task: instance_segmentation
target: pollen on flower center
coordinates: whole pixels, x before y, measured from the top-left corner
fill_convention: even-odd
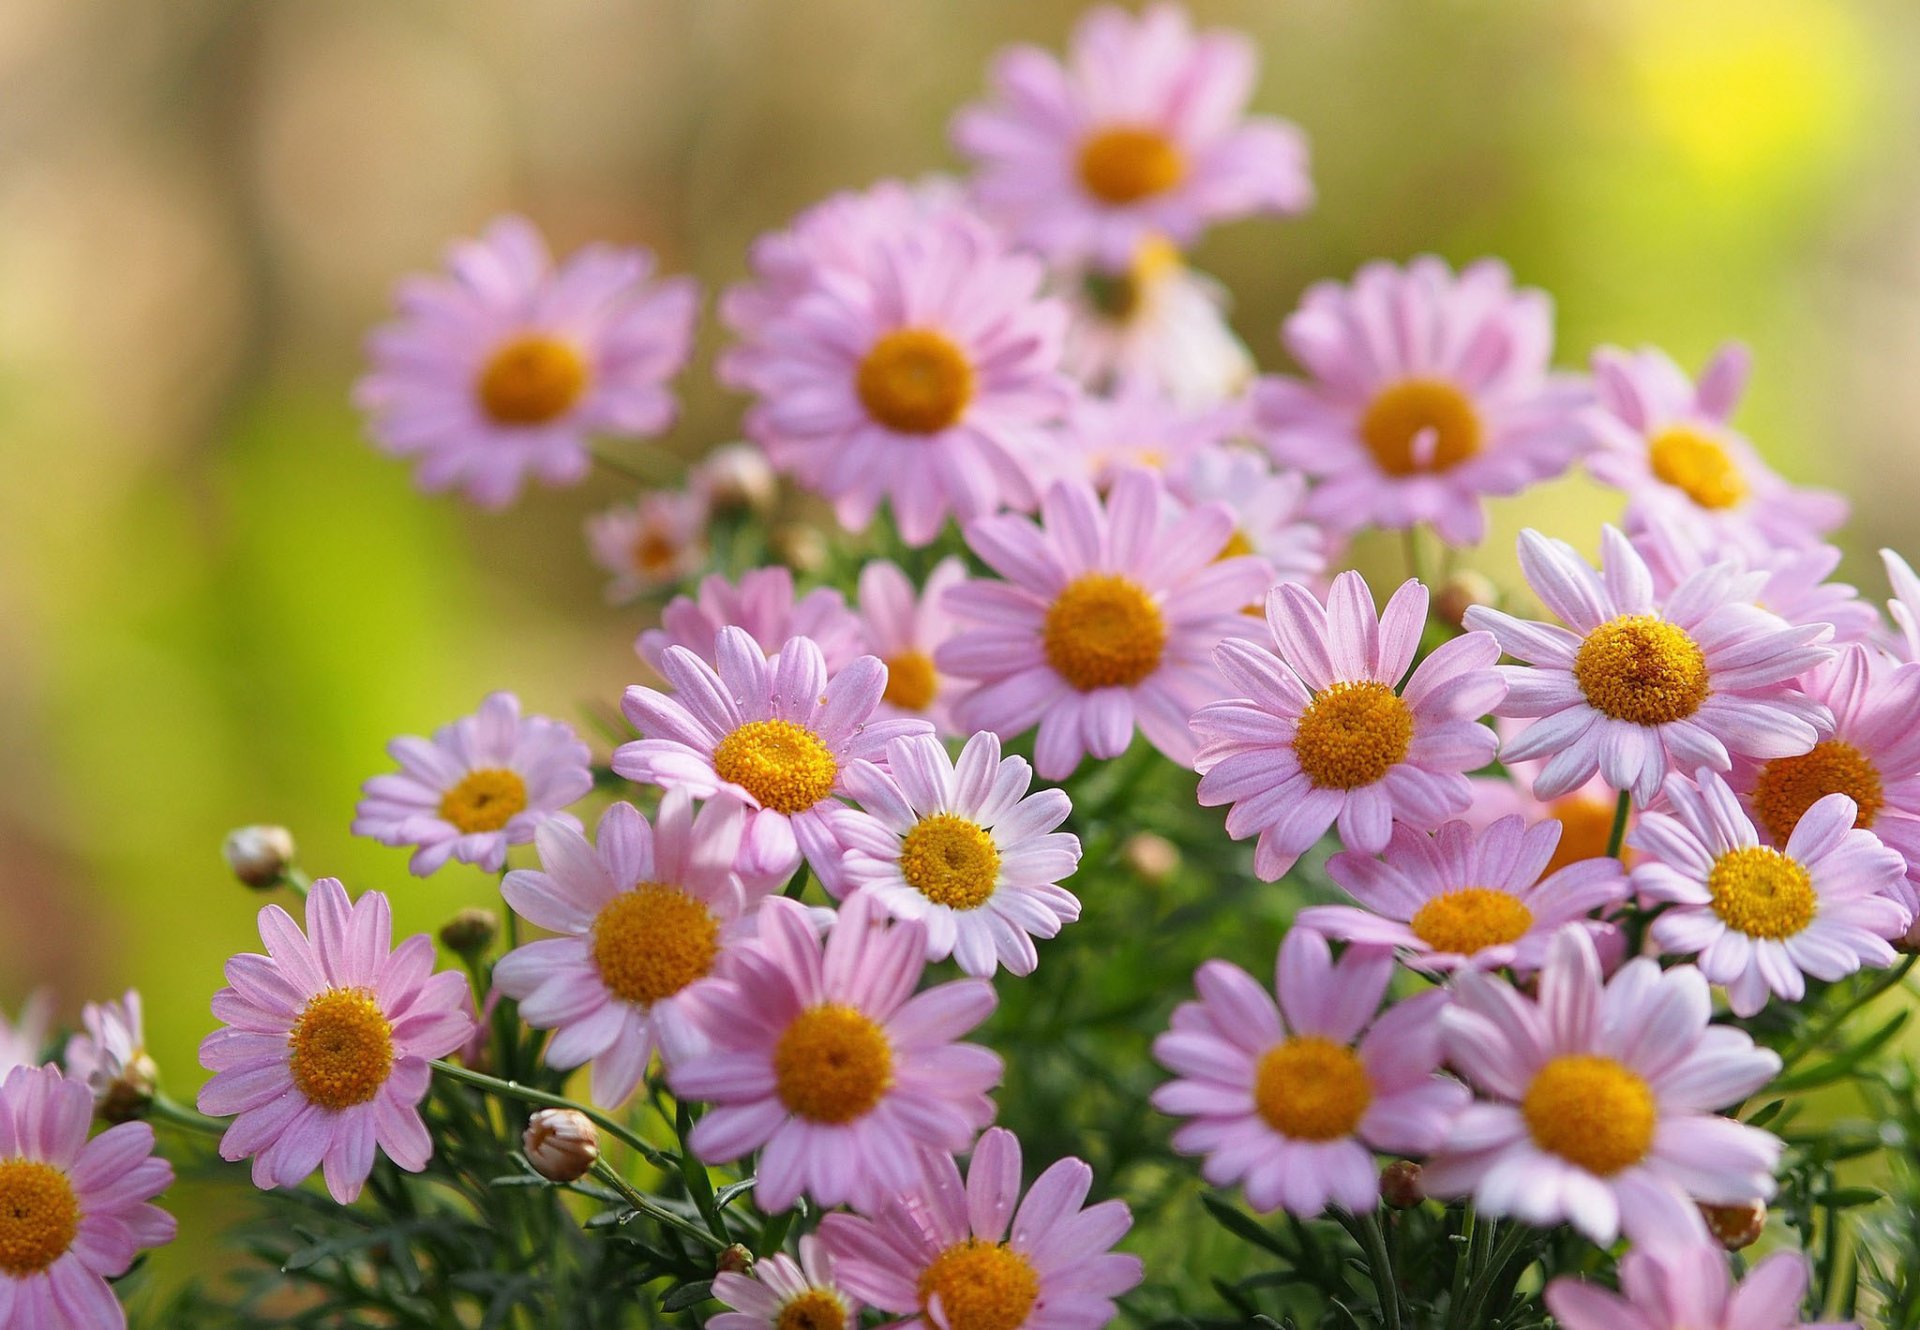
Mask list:
[[[665,883],[645,882],[616,896],[594,918],[591,933],[591,956],[608,990],[631,1003],[650,1004],[671,996],[709,973],[719,949],[720,922],[704,904],[677,887]]]
[[[1599,1055],[1573,1054],[1552,1058],[1534,1078],[1523,1099],[1520,1110],[1535,1145],[1601,1177],[1609,1177],[1641,1161],[1651,1147],[1659,1118],[1653,1092],[1640,1076],[1614,1059]]]
[[[1523,937],[1534,923],[1530,909],[1512,893],[1481,887],[1464,887],[1443,892],[1424,903],[1414,914],[1409,924],[1414,934],[1438,952],[1470,956],[1486,948],[1513,943]]]
[[[68,1251],[78,1234],[80,1215],[79,1202],[65,1173],[49,1164],[15,1157],[0,1160],[0,1272],[18,1280],[44,1271]]]
[[[964,352],[947,335],[933,329],[907,328],[884,333],[870,348],[857,368],[855,391],[871,418],[898,433],[935,434],[959,422],[974,393],[975,370]]]
[[[387,1080],[393,1060],[392,1028],[370,992],[356,988],[331,988],[308,1000],[288,1035],[289,1067],[294,1084],[311,1104],[338,1111],[372,1100]]]
[[[1116,206],[1134,203],[1176,187],[1186,176],[1187,164],[1180,147],[1159,131],[1139,126],[1116,126],[1094,132],[1081,144],[1078,160],[1079,178],[1089,193],[1102,202]]]
[[[789,1111],[812,1122],[843,1124],[865,1115],[877,1105],[893,1082],[892,1048],[882,1027],[859,1010],[845,1004],[827,1003],[805,1009],[796,1016],[779,1038],[773,1056],[777,1096]]]
[[[932,658],[923,651],[909,650],[886,659],[888,674],[883,701],[907,711],[923,711],[933,703],[937,690],[937,676]]]
[[[943,812],[923,818],[903,838],[899,862],[904,879],[930,901],[957,910],[970,910],[981,906],[994,894],[1001,859],[991,836],[973,821]]]
[[[920,1275],[917,1286],[919,1300],[931,1323],[945,1326],[947,1330],[1015,1330],[1025,1321],[1040,1293],[1039,1275],[1026,1257],[1004,1245],[969,1237],[942,1250]],[[939,1317],[930,1315],[936,1298],[939,1304]]]
[[[1272,1129],[1293,1140],[1328,1141],[1349,1136],[1356,1130],[1372,1099],[1372,1088],[1364,1066],[1355,1050],[1319,1036],[1296,1035],[1264,1052],[1255,1069],[1254,1100],[1259,1115]]]
[[[1413,734],[1413,715],[1405,703],[1388,685],[1373,681],[1342,681],[1315,695],[1297,724],[1293,748],[1303,771],[1318,788],[1355,789],[1375,783],[1406,757]]]
[[[581,396],[587,384],[588,368],[577,350],[566,341],[544,334],[530,333],[503,344],[488,360],[478,380],[477,392],[484,411],[496,424],[524,426],[545,424],[565,414]]]
[[[1716,510],[1734,507],[1748,495],[1748,485],[1740,470],[1721,444],[1703,433],[1685,426],[1674,426],[1660,433],[1650,442],[1649,465],[1658,479],[1681,490],[1699,506]]]
[[[524,781],[518,773],[504,768],[482,768],[469,771],[457,785],[445,792],[440,803],[439,816],[465,834],[492,832],[504,828],[511,819],[527,807],[527,794]]]
[[[838,763],[825,743],[810,730],[794,722],[778,719],[749,721],[727,735],[715,748],[713,763],[721,779],[744,788],[762,807],[789,815],[810,809],[829,794],[838,775]]]
[[[1884,802],[1883,782],[1877,767],[1858,747],[1843,740],[1833,739],[1820,742],[1807,754],[1769,761],[1759,773],[1753,797],[1754,809],[1775,841],[1784,844],[1800,820],[1816,801],[1832,793],[1845,793],[1857,803],[1856,828],[1870,829]]]
[[[1575,794],[1553,801],[1547,809],[1550,816],[1561,823],[1562,835],[1542,875],[1548,876],[1573,863],[1606,856],[1611,837],[1615,808],[1612,802],[1587,795]]]
[[[1077,690],[1084,692],[1106,687],[1133,687],[1152,675],[1159,667],[1167,636],[1166,623],[1157,605],[1144,589],[1124,575],[1086,572],[1069,584],[1048,609],[1043,628],[1043,646],[1050,666]]]
[[[848,1318],[846,1303],[830,1289],[810,1288],[782,1304],[774,1320],[774,1330],[845,1330]]]
[[[1584,640],[1576,653],[1572,673],[1588,703],[1607,716],[1635,724],[1656,725],[1682,720],[1694,714],[1709,695],[1709,678],[1704,652],[1684,630],[1653,615],[1637,614],[1617,617],[1596,627]]]
[[[1819,902],[1807,869],[1786,855],[1769,847],[1750,846],[1737,848],[1720,855],[1709,872],[1707,884],[1714,912],[1731,928],[1752,937],[1779,940],[1799,934],[1813,921]]]
[[[1484,442],[1482,421],[1469,398],[1449,380],[1410,377],[1387,386],[1373,398],[1359,422],[1359,433],[1380,469],[1391,477],[1446,471],[1480,452]]]

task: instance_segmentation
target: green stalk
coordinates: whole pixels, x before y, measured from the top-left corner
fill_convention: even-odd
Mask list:
[[[449,1077],[497,1095],[547,1107],[570,1109],[581,1113],[610,1135],[627,1145],[656,1166],[672,1168],[673,1162],[615,1118],[591,1107],[558,1095],[468,1069],[437,1058],[430,1063],[434,1070]]]
[[[1368,1214],[1357,1223],[1381,1306],[1385,1330],[1400,1330],[1402,1322],[1400,1293],[1395,1278],[1377,1210]]]
[[[724,1250],[728,1244],[687,1219],[661,1206],[650,1197],[638,1190],[604,1159],[596,1159],[592,1170],[595,1176],[613,1188],[629,1206],[655,1220],[699,1241],[710,1249],[716,1251]]]
[[[1608,857],[1621,858],[1630,806],[1630,793],[1623,790],[1618,796],[1609,836],[1607,852]]]
[[[146,1115],[149,1121],[164,1124],[188,1131],[216,1137],[223,1136],[228,1125],[225,1121],[207,1116],[174,1101],[164,1095],[156,1094],[149,1106]]]

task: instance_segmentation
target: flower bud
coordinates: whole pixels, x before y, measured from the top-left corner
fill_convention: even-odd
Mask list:
[[[762,451],[752,444],[741,442],[718,447],[693,468],[690,480],[693,491],[703,496],[711,507],[719,511],[745,511],[763,512],[772,506],[777,488],[774,474]]]
[[[579,1179],[591,1169],[599,1154],[597,1128],[583,1113],[573,1109],[544,1108],[533,1113],[523,1136],[524,1151],[531,1165],[542,1176],[554,1182],[571,1182]]]
[[[753,1264],[754,1256],[751,1250],[742,1244],[734,1243],[722,1251],[716,1261],[716,1273],[745,1273]]]
[[[1383,1167],[1380,1180],[1381,1195],[1386,1204],[1398,1209],[1411,1209],[1421,1204],[1427,1198],[1422,1186],[1422,1171],[1419,1165],[1409,1160],[1397,1160]]]
[[[1454,629],[1461,629],[1467,609],[1477,605],[1492,606],[1498,599],[1498,589],[1492,581],[1481,573],[1471,570],[1463,570],[1452,575],[1440,588],[1433,601],[1433,611],[1436,617]]]
[[[1121,857],[1131,870],[1150,885],[1161,885],[1177,871],[1181,863],[1181,855],[1178,847],[1164,837],[1151,832],[1142,831],[1130,835],[1122,844]]]
[[[1715,1239],[1728,1251],[1740,1251],[1758,1240],[1765,1228],[1768,1213],[1766,1204],[1758,1199],[1744,1203],[1731,1205],[1700,1204],[1700,1209],[1707,1226]]]
[[[231,870],[243,884],[256,889],[268,889],[281,884],[293,863],[296,851],[293,837],[285,827],[271,825],[254,825],[236,829],[229,833],[223,845],[223,854]]]
[[[156,1094],[158,1082],[158,1068],[151,1056],[142,1048],[133,1055],[104,1086],[96,1088],[96,1114],[101,1121],[111,1125],[134,1121],[145,1117]]]
[[[448,950],[465,959],[473,960],[485,953],[499,933],[500,919],[493,911],[482,908],[470,907],[461,910],[440,929],[439,940]]]

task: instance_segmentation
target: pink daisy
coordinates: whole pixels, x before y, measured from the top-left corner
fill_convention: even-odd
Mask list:
[[[1904,881],[1905,861],[1869,831],[1855,829],[1857,806],[1847,794],[1825,794],[1804,811],[1781,848],[1767,846],[1723,778],[1702,768],[1693,783],[1677,775],[1667,781],[1662,811],[1645,813],[1632,841],[1643,857],[1631,874],[1633,888],[1648,906],[1669,905],[1652,923],[1651,940],[1666,954],[1694,956],[1705,978],[1726,988],[1735,1015],[1752,1016],[1765,1005],[1769,993],[1794,1003],[1805,995],[1804,974],[1832,982],[1868,966],[1885,969],[1897,960],[1888,939],[1903,934],[1912,917],[1895,896]]]
[[[1568,865],[1595,858],[1609,857],[1614,819],[1618,810],[1618,794],[1597,775],[1576,789],[1550,800],[1538,798],[1532,790],[1546,759],[1503,762],[1503,775],[1470,777],[1474,799],[1462,819],[1477,830],[1483,830],[1504,816],[1519,815],[1529,823],[1552,821],[1560,825],[1561,835],[1543,873],[1550,876]],[[1523,723],[1504,719],[1496,723],[1496,732],[1503,741],[1511,740],[1524,728]],[[1626,826],[1633,827],[1637,813],[1630,808]],[[1630,862],[1630,853],[1622,848],[1620,862]]]
[[[1446,1147],[1424,1167],[1422,1182],[1433,1196],[1472,1196],[1480,1211],[1545,1228],[1566,1221],[1599,1245],[1610,1245],[1622,1230],[1636,1245],[1707,1239],[1697,1202],[1736,1204],[1770,1196],[1782,1145],[1773,1135],[1714,1113],[1758,1090],[1780,1070],[1780,1059],[1737,1028],[1711,1024],[1707,981],[1691,966],[1664,971],[1650,958],[1633,959],[1604,984],[1595,944],[1583,929],[1572,928],[1555,935],[1540,973],[1537,1002],[1483,971],[1465,970],[1455,975],[1453,1001],[1440,1015],[1447,1059],[1485,1098],[1456,1117]]]
[[[1003,1128],[985,1131],[973,1151],[964,1180],[950,1156],[927,1154],[919,1183],[885,1200],[872,1217],[832,1214],[821,1223],[820,1235],[837,1259],[843,1284],[881,1311],[905,1318],[892,1324],[912,1330],[1100,1330],[1116,1317],[1115,1298],[1140,1283],[1144,1272],[1139,1257],[1110,1251],[1133,1222],[1128,1206],[1116,1199],[1086,1206],[1093,1175],[1087,1163],[1069,1156],[1046,1168],[1021,1199],[1022,1161],[1018,1138]]]
[[[1881,549],[1880,554],[1895,594],[1888,604],[1888,609],[1898,631],[1888,646],[1898,658],[1907,662],[1920,661],[1920,578],[1900,555],[1889,549]]]
[[[1657,1252],[1635,1249],[1621,1259],[1619,1295],[1568,1276],[1556,1279],[1545,1289],[1544,1298],[1562,1330],[1793,1330],[1859,1330],[1858,1323],[1806,1322],[1800,1319],[1810,1280],[1809,1260],[1799,1252],[1779,1251],[1757,1263],[1736,1288],[1725,1252],[1715,1243],[1696,1242]]]
[[[665,385],[687,362],[698,292],[690,277],[653,281],[654,258],[647,250],[589,246],[555,269],[540,234],[523,218],[507,217],[494,222],[480,240],[459,242],[447,254],[447,276],[412,277],[398,288],[399,320],[376,331],[368,342],[372,367],[354,393],[382,450],[419,460],[416,481],[429,493],[459,486],[473,502],[491,509],[513,501],[529,474],[550,486],[577,483],[590,466],[589,440],[596,435],[643,437],[660,433],[673,421],[677,405]]]
[[[417,846],[408,866],[419,877],[434,873],[451,858],[495,873],[504,866],[509,845],[529,843],[540,823],[556,817],[577,828],[578,821],[562,810],[592,790],[591,753],[566,724],[540,716],[522,717],[516,695],[505,691],[487,695],[476,713],[437,729],[431,740],[410,736],[393,739],[386,749],[402,770],[367,780],[351,829],[389,846]]]
[[[1275,582],[1315,583],[1328,566],[1329,542],[1323,526],[1306,517],[1307,483],[1301,472],[1277,470],[1266,456],[1240,447],[1223,446],[1200,449],[1168,483],[1188,503],[1224,502],[1236,517],[1237,527],[1226,548],[1232,553],[1250,553],[1267,562]]]
[[[799,1261],[781,1252],[756,1259],[747,1274],[724,1270],[713,1278],[712,1295],[732,1310],[709,1317],[706,1323],[713,1330],[858,1330],[860,1302],[837,1282],[835,1260],[816,1233],[799,1238]]]
[[[107,1121],[122,1121],[133,1115],[150,1100],[158,1070],[146,1050],[141,997],[136,990],[128,989],[121,1000],[86,1004],[82,1012],[82,1032],[70,1037],[62,1058],[67,1076],[86,1083]]]
[[[0,1257],[0,1325],[10,1330],[124,1330],[127,1318],[108,1281],[127,1274],[138,1251],[169,1243],[177,1233],[174,1218],[148,1202],[173,1183],[172,1166],[154,1155],[154,1131],[147,1123],[125,1122],[88,1139],[94,1101],[83,1083],[63,1077],[55,1067],[19,1066],[0,1079]]]
[[[1122,469],[1137,468],[1158,472],[1167,480],[1185,473],[1192,458],[1202,450],[1222,444],[1239,426],[1241,412],[1232,404],[1197,408],[1184,406],[1144,380],[1126,382],[1109,396],[1085,396],[1075,407],[1062,434],[1062,450],[1055,469],[1057,477],[1086,477],[1103,493]]]
[[[744,629],[721,628],[716,641],[717,669],[683,646],[670,646],[664,652],[659,668],[676,691],[671,695],[637,685],[626,689],[622,711],[643,737],[618,747],[612,757],[613,770],[627,778],[708,799],[725,792],[749,805],[742,863],[755,876],[791,873],[803,855],[824,880],[836,877],[840,852],[830,823],[849,763],[859,759],[882,760],[889,739],[932,732],[923,719],[873,719],[886,687],[887,668],[873,656],[861,656],[830,676],[819,647],[808,637],[794,637],[770,660]]]
[[[1379,1179],[1373,1151],[1425,1155],[1446,1140],[1449,1122],[1471,1099],[1465,1087],[1439,1073],[1441,1054],[1437,1015],[1447,998],[1433,989],[1379,1012],[1395,967],[1390,950],[1352,947],[1334,964],[1325,937],[1298,922],[1287,932],[1277,957],[1273,998],[1244,970],[1222,960],[1208,961],[1195,975],[1200,1001],[1181,1004],[1153,1046],[1154,1058],[1180,1077],[1154,1091],[1153,1105],[1164,1113],[1193,1118],[1172,1137],[1176,1151],[1207,1156],[1202,1173],[1212,1186],[1244,1182],[1248,1204],[1261,1213],[1283,1208],[1300,1217],[1318,1216],[1331,1203],[1353,1214],[1366,1214],[1379,1203]]]
[[[1627,527],[1632,544],[1648,563],[1657,595],[1666,596],[1690,576],[1717,562],[1727,562],[1739,571],[1765,574],[1755,596],[1755,603],[1793,626],[1831,624],[1835,643],[1867,641],[1883,628],[1879,614],[1851,585],[1829,581],[1844,556],[1833,546],[1815,543],[1768,547],[1754,551],[1702,537],[1698,529],[1676,524],[1657,527]]]
[[[1573,923],[1596,933],[1608,926],[1591,917],[1627,899],[1627,879],[1617,858],[1590,858],[1547,873],[1563,830],[1558,820],[1546,820],[1529,825],[1518,815],[1501,818],[1480,831],[1463,821],[1449,821],[1431,834],[1401,822],[1395,826],[1383,860],[1349,851],[1331,857],[1328,874],[1366,909],[1324,905],[1303,910],[1296,921],[1347,942],[1396,947],[1411,967],[1425,971],[1508,968],[1523,974],[1540,968],[1552,935]]]
[[[1728,424],[1746,384],[1750,363],[1746,348],[1730,342],[1713,357],[1696,384],[1663,352],[1649,347],[1635,353],[1605,347],[1593,355],[1593,378],[1598,400],[1590,420],[1598,446],[1587,461],[1594,478],[1627,492],[1629,527],[1676,528],[1713,551],[1737,546],[1761,555],[1779,547],[1808,544],[1845,521],[1846,505],[1836,494],[1792,487],[1766,466],[1751,444]]]
[[[1309,513],[1344,533],[1375,526],[1397,529],[1428,523],[1450,544],[1471,546],[1486,535],[1483,496],[1509,495],[1564,472],[1588,443],[1583,414],[1591,395],[1581,379],[1550,373],[1553,331],[1551,299],[1538,289],[1515,289],[1505,264],[1483,259],[1455,274],[1442,259],[1423,255],[1402,268],[1381,262],[1363,266],[1349,287],[1327,281],[1313,286],[1282,327],[1283,342],[1310,378],[1268,377],[1254,388],[1254,417],[1276,459],[1322,479],[1309,501]]]
[[[0,1012],[0,1079],[17,1066],[38,1066],[49,1041],[52,1010],[52,995],[43,989],[31,993],[20,1011],[18,1019],[11,1022]]]
[[[1505,653],[1525,663],[1499,668],[1510,688],[1496,712],[1505,717],[1540,717],[1504,747],[1503,760],[1523,761],[1551,755],[1534,784],[1536,796],[1552,800],[1586,783],[1597,773],[1645,807],[1673,768],[1727,770],[1734,754],[1760,759],[1804,754],[1831,726],[1830,711],[1793,687],[1795,677],[1830,657],[1828,625],[1790,626],[1752,603],[1762,576],[1719,563],[1690,576],[1666,596],[1656,595],[1649,567],[1623,534],[1611,526],[1603,530],[1601,571],[1597,573],[1568,545],[1527,529],[1519,539],[1520,562],[1532,590],[1567,627],[1521,620],[1484,606],[1472,606],[1464,616],[1467,627],[1491,631]]]
[[[1267,597],[1266,622],[1279,655],[1259,643],[1224,642],[1215,654],[1231,688],[1244,695],[1209,704],[1193,714],[1191,727],[1198,739],[1199,801],[1203,806],[1232,805],[1225,827],[1235,840],[1258,833],[1255,870],[1263,880],[1276,880],[1334,824],[1347,848],[1369,855],[1385,849],[1395,819],[1422,829],[1465,811],[1472,791],[1464,773],[1491,762],[1497,745],[1494,733],[1477,719],[1502,698],[1506,685],[1491,669],[1499,649],[1486,633],[1467,633],[1436,648],[1407,679],[1426,621],[1428,592],[1417,580],[1404,583],[1380,613],[1362,575],[1350,570],[1336,577],[1324,607],[1305,586],[1282,584]]]
[[[949,702],[953,684],[935,668],[934,653],[954,633],[954,622],[943,602],[947,592],[967,579],[962,560],[950,556],[935,566],[918,592],[907,575],[895,563],[874,559],[861,569],[858,582],[858,613],[864,650],[887,666],[887,684],[879,714],[924,718],[942,733],[952,733]]]
[[[839,589],[823,586],[797,596],[792,572],[781,565],[748,570],[734,583],[718,572],[702,578],[693,596],[677,596],[662,610],[660,627],[642,632],[634,645],[637,653],[657,670],[669,646],[682,646],[709,663],[716,661],[715,642],[722,628],[732,626],[745,630],[769,657],[777,653],[791,637],[812,638],[823,654],[829,669],[840,669],[862,653],[860,624]]]
[[[729,972],[697,1009],[711,1049],[669,1068],[669,1081],[676,1096],[711,1102],[688,1143],[708,1163],[728,1163],[758,1149],[755,1205],[769,1215],[786,1209],[804,1194],[823,1208],[848,1202],[865,1207],[914,1185],[923,1153],[963,1151],[993,1115],[989,1092],[1001,1079],[1002,1061],[986,1048],[953,1041],[980,1023],[996,1005],[992,986],[980,979],[957,980],[913,994],[925,966],[926,932],[918,922],[885,923],[863,893],[846,902],[823,945],[804,907],[783,897],[770,898],[760,909],[758,937],[735,956]]]
[[[1066,65],[1032,45],[1017,45],[999,54],[992,71],[993,101],[964,108],[953,122],[953,144],[977,166],[974,199],[1026,244],[1057,260],[1094,259],[1112,266],[1128,264],[1142,240],[1162,235],[1179,247],[1190,246],[1210,224],[1260,214],[1300,213],[1313,201],[1304,136],[1279,119],[1245,114],[1257,71],[1256,49],[1242,34],[1217,29],[1197,33],[1179,5],[1155,4],[1137,17],[1115,6],[1098,7],[1080,20]]]
[[[336,878],[314,881],[306,901],[306,932],[277,904],[262,909],[258,923],[268,954],[237,954],[224,967],[229,986],[214,994],[211,1010],[225,1025],[201,1042],[200,1063],[215,1074],[198,1093],[199,1110],[215,1116],[236,1115],[219,1146],[227,1161],[253,1157],[253,1181],[261,1188],[297,1186],[320,1166],[329,1192],[341,1205],[354,1201],[373,1168],[376,1146],[405,1171],[420,1172],[432,1154],[432,1141],[417,1107],[430,1086],[430,1061],[460,1048],[474,1027],[472,997],[464,974],[434,971],[434,943],[422,933],[391,948],[391,911],[385,895],[372,891],[353,903]]]
[[[1234,528],[1226,507],[1210,503],[1167,517],[1174,504],[1156,476],[1131,469],[1118,475],[1104,504],[1088,483],[1060,481],[1047,493],[1039,524],[1012,514],[986,519],[967,528],[968,545],[1003,581],[973,581],[951,591],[944,602],[955,617],[970,624],[935,653],[940,669],[973,685],[954,702],[953,718],[962,731],[988,729],[1007,739],[1037,725],[1034,766],[1045,780],[1064,780],[1087,754],[1104,760],[1125,751],[1137,725],[1156,749],[1185,765],[1195,752],[1186,721],[1195,708],[1219,695],[1220,682],[1209,653],[1222,639],[1248,630],[1241,608],[1264,592],[1270,574],[1258,558],[1221,557]]]
[[[1080,901],[1057,882],[1076,870],[1082,850],[1077,836],[1056,830],[1072,810],[1067,793],[1054,788],[1029,793],[1033,770],[1023,757],[1002,757],[999,737],[985,731],[970,737],[956,762],[932,736],[894,740],[888,747],[886,768],[859,761],[848,770],[847,785],[862,811],[844,811],[835,820],[835,832],[846,851],[841,891],[869,895],[889,915],[925,925],[929,962],[953,956],[967,974],[990,978],[999,964],[1018,976],[1031,973],[1038,962],[1033,938],[1051,938],[1080,915]]]
[[[1177,248],[1160,237],[1140,241],[1125,266],[1093,265],[1070,275],[1062,284],[1069,315],[1063,348],[1063,368],[1090,391],[1109,392],[1129,382],[1143,383],[1184,406],[1203,409],[1237,399],[1255,376],[1254,358],[1225,318],[1226,291],[1217,281],[1186,266]]]
[[[657,491],[641,494],[633,504],[615,506],[587,519],[586,538],[593,558],[611,577],[606,592],[609,601],[622,604],[657,588],[676,585],[697,572],[705,563],[707,551],[706,528],[711,516],[706,502],[693,492]]]

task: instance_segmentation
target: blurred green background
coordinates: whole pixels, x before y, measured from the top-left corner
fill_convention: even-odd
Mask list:
[[[595,237],[648,244],[712,289],[741,275],[749,240],[829,190],[950,167],[945,118],[980,91],[989,54],[1014,38],[1061,46],[1079,6],[1054,0],[973,0],[964,4],[745,0],[278,0],[8,0],[0,6],[0,886],[0,1009],[47,984],[70,1021],[82,1001],[138,985],[148,996],[153,1049],[180,1098],[202,1079],[193,1057],[224,956],[256,944],[252,900],[224,874],[217,847],[229,826],[255,820],[288,823],[310,871],[390,890],[402,925],[423,929],[494,895],[492,879],[462,868],[411,880],[403,855],[347,835],[358,783],[387,766],[382,744],[466,713],[489,688],[515,688],[531,708],[574,718],[639,676],[629,644],[643,611],[607,609],[579,536],[582,516],[622,494],[604,477],[577,492],[541,491],[499,516],[413,493],[405,467],[374,455],[346,404],[364,330],[384,316],[391,282],[504,208],[525,210],[566,250]],[[1602,341],[1659,342],[1693,365],[1729,334],[1755,345],[1758,381],[1741,421],[1783,471],[1853,493],[1849,571],[1878,599],[1877,545],[1914,543],[1920,323],[1920,8],[1909,0],[1267,0],[1195,5],[1202,20],[1248,29],[1266,52],[1257,107],[1293,118],[1311,135],[1321,203],[1305,220],[1225,227],[1197,255],[1236,292],[1235,324],[1272,367],[1275,326],[1306,284],[1378,256],[1495,254],[1558,297],[1563,363]],[[1501,571],[1521,514],[1590,548],[1612,501],[1574,480],[1502,506],[1485,565]],[[684,382],[687,416],[664,445],[687,456],[733,436],[740,404],[695,372]]]

